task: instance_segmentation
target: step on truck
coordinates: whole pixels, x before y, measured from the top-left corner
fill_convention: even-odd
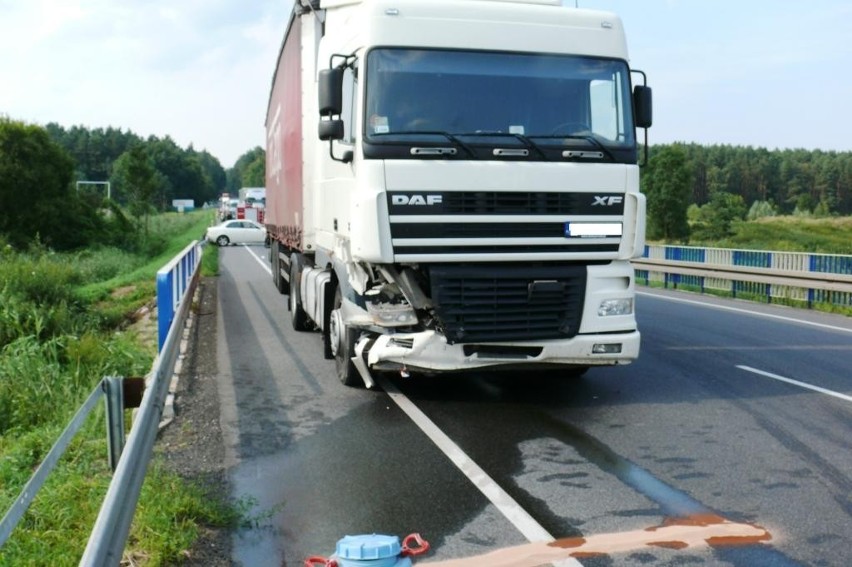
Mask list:
[[[338,378],[346,385],[372,384],[372,371],[437,373],[474,369],[563,369],[567,375],[595,366],[626,364],[638,357],[640,342],[634,311],[634,274],[630,260],[643,252],[646,204],[639,188],[640,149],[636,132],[651,125],[651,92],[641,71],[631,71],[621,19],[614,14],[568,7],[555,0],[296,0],[292,10],[273,77],[266,118],[266,214],[273,284],[288,297],[289,318],[295,330],[320,332],[326,357],[335,360]]]

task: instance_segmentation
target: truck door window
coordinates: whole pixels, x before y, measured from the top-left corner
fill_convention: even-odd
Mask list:
[[[624,104],[620,82],[620,75],[616,74],[609,80],[594,79],[589,84],[591,119],[591,128],[593,133],[607,139],[615,141],[624,141],[625,137],[624,126],[624,116],[620,110]]]
[[[357,89],[357,83],[356,74],[352,67],[347,67],[344,71],[343,77],[342,108],[343,113],[341,117],[344,123],[344,136],[342,142],[350,144],[355,144],[355,139],[354,133],[355,129],[354,121],[356,116],[355,109],[355,105]]]

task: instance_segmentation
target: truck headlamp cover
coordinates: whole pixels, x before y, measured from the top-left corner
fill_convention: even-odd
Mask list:
[[[387,327],[408,326],[415,325],[418,321],[416,313],[410,305],[406,304],[374,303],[366,302],[367,310],[376,325]]]
[[[594,344],[592,350],[592,354],[618,354],[622,352],[622,345],[619,343],[602,343],[598,344]]]
[[[598,316],[602,317],[626,315],[629,315],[633,313],[633,300],[630,298],[621,298],[619,299],[608,299],[601,301],[598,310]]]

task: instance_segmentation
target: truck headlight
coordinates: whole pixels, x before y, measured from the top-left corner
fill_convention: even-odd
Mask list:
[[[598,316],[602,317],[626,315],[629,315],[633,313],[633,300],[629,298],[623,298],[621,299],[608,299],[601,302],[598,309]]]
[[[417,316],[414,310],[410,305],[406,304],[374,303],[366,302],[367,310],[376,325],[387,327],[408,326],[415,325],[418,321]]]

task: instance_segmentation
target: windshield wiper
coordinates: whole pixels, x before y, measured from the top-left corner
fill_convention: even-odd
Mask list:
[[[402,131],[398,132],[391,132],[386,135],[438,135],[444,137],[464,150],[468,153],[470,157],[476,157],[475,152],[466,144],[460,140],[455,135],[442,131]]]
[[[603,144],[593,135],[559,135],[537,136],[534,137],[553,139],[562,139],[583,140],[589,142],[598,150],[600,155],[584,155],[591,152],[585,152],[581,150],[566,150],[562,152],[563,157],[578,157],[582,158],[591,157],[597,157],[601,158],[606,157],[613,162],[617,161],[615,157],[607,147]]]
[[[523,134],[509,132],[495,131],[487,131],[486,130],[469,133],[458,134],[458,136],[477,136],[508,137],[512,137],[522,142],[527,149],[532,149],[537,152],[542,159],[547,159],[546,155],[539,145]]]

